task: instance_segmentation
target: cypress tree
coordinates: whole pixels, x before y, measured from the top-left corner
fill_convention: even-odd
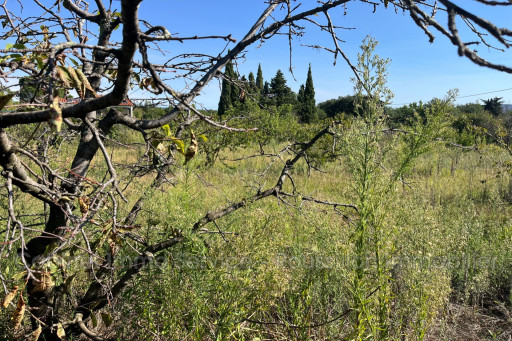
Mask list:
[[[305,101],[305,97],[304,92],[305,92],[305,88],[304,84],[301,84],[298,94],[297,99],[300,106],[302,106],[303,105]]]
[[[260,92],[261,93],[264,89],[264,83],[262,71],[261,66],[261,64],[259,64],[257,72],[256,81],[256,85]]]
[[[248,78],[248,82],[249,82],[247,87],[250,93],[252,94],[256,93],[256,84],[254,74],[251,72],[250,71]]]
[[[304,90],[304,97],[302,109],[303,109],[302,118],[304,122],[312,122],[316,120],[317,116],[315,96],[315,92],[314,88],[311,67],[310,63],[307,78]]]
[[[243,75],[240,80],[241,82],[241,88],[237,89],[239,90],[239,94],[238,103],[243,103],[245,102],[247,93],[250,91],[250,85],[245,75]]]
[[[236,79],[236,74],[234,71],[233,65],[230,61],[226,65],[224,73],[225,77],[223,77],[221,94],[218,107],[218,116],[220,117],[224,116],[227,111],[235,105],[239,95],[238,88],[231,82]]]
[[[231,86],[231,103],[232,107],[236,106],[240,102],[239,97],[240,99],[240,88],[233,82],[235,82],[239,79],[239,75],[235,72],[232,64],[231,64],[229,77],[232,81]]]

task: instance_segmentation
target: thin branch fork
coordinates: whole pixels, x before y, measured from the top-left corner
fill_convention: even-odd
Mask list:
[[[306,152],[323,136],[330,133],[330,128],[340,122],[333,122],[314,136],[309,142],[303,144],[302,148],[293,158],[286,161],[282,169],[276,185],[245,199],[226,207],[219,211],[213,212],[209,212],[202,218],[195,223],[192,229],[195,232],[207,224],[223,217],[239,209],[247,206],[255,202],[270,196],[278,197],[284,185],[285,178],[289,178],[289,173],[295,164],[306,155]]]
[[[356,205],[352,204],[348,204],[332,202],[324,200],[317,199],[313,197],[299,194],[294,194],[283,192],[281,190],[280,195],[299,198],[300,200],[313,202],[318,204],[330,206],[333,206],[333,208],[343,207],[346,208],[350,208],[358,212],[358,209]]]
[[[99,147],[104,157],[108,167],[109,172],[113,181],[113,185],[117,192],[124,201],[128,203],[128,201],[120,190],[118,185],[117,174],[106,149],[100,136],[100,134],[94,125],[85,117],[84,121],[94,135],[97,141]]]

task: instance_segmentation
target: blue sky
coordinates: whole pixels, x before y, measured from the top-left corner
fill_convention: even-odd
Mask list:
[[[346,16],[343,8],[332,10],[331,15],[335,25],[357,28],[353,30],[340,30],[338,36],[346,41],[341,46],[354,63],[361,43],[366,35],[371,35],[380,42],[377,52],[381,57],[392,59],[389,69],[388,85],[395,94],[394,103],[399,104],[422,100],[427,101],[435,97],[443,97],[448,90],[457,88],[462,96],[512,88],[511,75],[476,66],[466,59],[459,57],[455,48],[446,39],[435,31],[436,41],[431,45],[425,34],[414,24],[409,16],[381,6],[373,13],[373,6],[352,0],[346,7]],[[260,46],[252,46],[247,51],[245,59],[238,64],[240,74],[256,73],[257,67],[261,62],[265,80],[270,81],[279,68],[284,72],[290,87],[296,91],[305,80],[309,62],[312,67],[317,102],[346,95],[352,94],[351,71],[341,58],[335,67],[330,53],[301,46],[301,44],[316,44],[332,47],[331,38],[317,29],[305,24],[308,28],[305,36],[293,40],[293,65],[296,82],[289,72],[289,53],[288,40],[282,36],[276,36]],[[203,35],[223,35],[232,34],[237,40],[241,39],[266,6],[263,0],[222,0],[218,1],[204,0],[144,0],[140,7],[140,18],[147,20],[154,25],[163,25],[171,32],[184,36]],[[474,9],[482,16],[503,26],[508,25],[512,12],[512,7],[491,8],[477,4],[475,0],[458,0],[457,3],[465,8]],[[200,40],[183,44],[175,42],[164,47],[172,53],[199,52],[217,54],[225,47],[225,42]],[[197,100],[207,108],[216,108],[220,91],[219,83],[214,81]],[[481,46],[477,48],[485,58],[512,66],[511,52],[502,53]],[[512,103],[512,90],[496,93],[459,99],[458,103],[474,102],[481,98],[502,97],[506,103]],[[154,62],[163,62],[169,58],[155,52],[151,55]],[[317,1],[305,0],[306,6],[313,6]],[[113,1],[113,8],[120,7],[119,2]],[[314,17],[320,21],[324,17]]]

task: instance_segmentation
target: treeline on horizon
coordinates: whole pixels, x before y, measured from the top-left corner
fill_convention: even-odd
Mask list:
[[[361,108],[357,108],[354,95],[346,95],[316,103],[311,63],[307,72],[305,83],[300,86],[297,94],[287,85],[287,80],[281,70],[277,70],[276,74],[268,81],[264,79],[261,64],[255,75],[252,71],[246,76],[236,72],[233,64],[228,62],[223,76],[221,93],[217,110],[206,110],[208,114],[213,116],[222,121],[228,120],[255,109],[264,110],[281,115],[292,116],[298,123],[307,124],[321,122],[327,119],[344,119],[361,116],[360,112]],[[486,99],[480,99],[481,103],[476,102],[458,105],[454,105],[452,109],[452,125],[457,135],[456,142],[465,145],[475,145],[477,137],[485,136],[488,141],[492,142],[496,136],[507,141],[511,140],[512,118],[508,110],[504,110],[502,98],[497,97]],[[433,100],[424,103],[420,101],[394,108],[389,106],[385,107],[385,118],[390,128],[396,128],[404,125],[418,117],[424,117]],[[137,116],[150,118],[160,116],[165,109],[146,104],[137,108],[135,112]]]

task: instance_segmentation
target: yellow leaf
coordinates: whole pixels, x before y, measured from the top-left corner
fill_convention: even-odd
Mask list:
[[[172,135],[171,132],[169,124],[165,124],[167,125],[162,126],[162,128],[165,132],[167,137],[170,137]]]
[[[80,197],[79,198],[79,202],[80,210],[82,214],[82,216],[86,214],[88,212],[90,203],[90,198],[86,196],[82,196]]]
[[[19,272],[15,274],[11,277],[12,280],[17,281],[26,276],[27,275],[27,271],[21,271],[23,272]]]
[[[174,137],[171,137],[172,142],[174,142],[176,144],[178,152],[179,152],[184,155],[185,155],[185,145],[183,141]]]
[[[59,104],[60,98],[56,95],[53,100],[53,102],[50,106],[50,117],[48,121],[50,127],[53,132],[60,132],[62,124],[62,111]]]
[[[58,323],[57,328],[57,335],[60,339],[64,340],[65,336],[65,331],[61,323]]]
[[[15,285],[11,290],[4,298],[2,302],[2,307],[5,308],[10,304],[18,292],[19,286]]]
[[[156,148],[159,152],[163,154],[164,153],[166,149],[164,144],[160,142],[160,144],[159,142]]]

